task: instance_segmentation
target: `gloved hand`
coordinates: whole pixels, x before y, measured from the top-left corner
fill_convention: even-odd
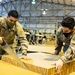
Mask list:
[[[22,51],[22,56],[19,58],[26,60],[30,60],[32,59],[28,57],[27,54],[27,49],[22,49],[21,47]]]

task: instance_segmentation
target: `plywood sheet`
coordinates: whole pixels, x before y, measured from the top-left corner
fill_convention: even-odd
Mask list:
[[[10,64],[2,61],[0,59],[0,75],[41,75],[36,73],[35,73],[31,71],[20,68],[16,66]]]
[[[29,53],[28,56],[33,59],[31,60],[22,60],[23,63],[25,63],[29,70],[36,72],[43,75],[57,75],[56,71],[55,66],[52,66],[53,63],[56,63],[54,62],[60,58],[60,57],[56,55],[52,55],[43,53]],[[64,65],[61,71],[60,75],[65,75],[66,74],[67,75],[73,72],[74,70],[75,72],[75,61],[71,61],[73,62],[69,62],[65,64]],[[17,66],[19,66],[19,65],[16,61],[16,59],[15,61],[12,57],[8,56],[4,56],[3,55],[2,60],[5,61],[9,62]],[[11,60],[11,61],[10,62],[10,60]],[[15,63],[16,62],[16,65]]]
[[[68,75],[75,75],[75,72],[72,73]]]
[[[53,53],[55,49],[55,47],[54,46],[50,46],[38,45],[29,45],[28,48],[28,52],[32,52],[30,51],[35,52],[40,52]]]

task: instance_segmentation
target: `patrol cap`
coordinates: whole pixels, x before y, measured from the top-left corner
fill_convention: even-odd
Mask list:
[[[61,23],[62,26],[64,27],[68,27],[69,29],[73,29],[75,25],[75,23],[74,18],[70,17],[66,17],[66,19],[65,17]]]

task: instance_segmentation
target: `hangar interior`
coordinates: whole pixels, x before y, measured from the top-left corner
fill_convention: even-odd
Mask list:
[[[61,26],[61,21],[66,17],[69,16],[73,17],[75,19],[75,0],[0,0],[0,17],[7,16],[8,12],[11,10],[17,10],[19,14],[19,19],[18,20],[21,24],[25,32],[26,38],[27,38],[29,45],[28,52],[31,52],[34,53],[33,55],[32,54],[31,55],[29,54],[29,57],[32,57],[32,59],[34,59],[34,57],[38,59],[40,59],[39,62],[42,62],[45,59],[43,58],[43,54],[40,53],[47,53],[47,54],[51,54],[52,52],[54,52],[55,44],[57,42],[55,40],[56,39],[56,33],[58,29]],[[38,65],[37,65],[38,63],[35,63],[38,62],[37,60],[34,64],[31,65],[33,65],[36,64],[36,67],[33,67],[33,66],[29,66],[30,69],[31,69],[31,71],[34,71],[35,72],[36,71],[37,73],[40,73],[40,74],[31,73],[27,71],[27,72],[23,73],[26,74],[27,73],[28,75],[34,75],[34,74],[36,75],[40,75],[41,74],[41,75],[57,75],[57,74],[55,74],[55,69],[53,68],[53,70],[49,70],[48,68],[50,67],[48,67],[49,64],[45,66],[44,67],[45,63],[47,63],[47,61],[49,61],[49,59],[46,59],[47,61],[44,61],[44,64],[42,64],[44,68],[46,68],[46,70],[42,68],[42,69],[41,68],[37,67]],[[66,69],[67,70],[67,73],[65,74],[65,69],[64,69],[64,72],[62,70],[61,75],[69,75],[70,73],[74,71],[75,72],[75,69],[72,69],[72,71],[70,72],[70,69],[68,69],[68,70]],[[61,56],[64,53],[61,51],[61,52],[58,57],[57,56],[50,56],[50,57],[53,57],[53,60],[57,60],[59,58],[59,56]],[[6,60],[8,62],[11,58],[10,57],[5,57],[4,55],[3,60]],[[31,61],[28,62],[27,60],[26,63],[28,65],[33,62]],[[16,71],[14,71],[14,75],[19,75],[19,74],[15,74],[16,73]],[[75,75],[75,73],[72,73],[71,75]],[[37,53],[38,51],[39,55],[38,54],[34,54]],[[49,55],[44,55],[44,56],[49,56]],[[8,68],[8,71],[10,67],[8,66],[9,68]],[[2,73],[2,75],[6,75]],[[70,63],[70,64],[73,64],[73,63]],[[33,67],[33,69],[30,68]],[[5,72],[2,70],[2,72]],[[37,68],[36,70],[34,69]],[[56,59],[54,59],[55,57]],[[51,61],[52,59],[50,59]],[[40,61],[40,60],[42,60],[42,61]],[[14,62],[14,64],[16,63]],[[3,66],[4,64],[2,64]],[[71,68],[71,66],[69,68]],[[64,73],[62,74],[62,72]],[[42,57],[42,58],[39,57]],[[18,69],[18,68],[15,68]],[[6,59],[6,58],[8,58]],[[23,61],[25,63],[24,61]],[[40,65],[42,67],[41,65]],[[46,67],[46,66],[48,66]],[[41,70],[43,70],[41,71]],[[46,71],[46,70],[48,70]],[[44,73],[44,72],[46,72]],[[35,37],[36,36],[36,37]],[[36,39],[35,39],[36,38]],[[38,57],[37,57],[38,56]],[[56,57],[57,57],[57,58]],[[11,62],[11,61],[10,62]],[[1,62],[2,63],[2,62]],[[3,62],[4,63],[4,62]],[[40,63],[39,63],[40,64]],[[6,65],[5,65],[6,66]],[[67,66],[66,66],[67,67]],[[39,68],[39,69],[38,68]],[[35,71],[34,70],[35,70]],[[23,71],[22,71],[23,72]],[[48,71],[49,71],[49,72]],[[47,73],[48,72],[48,73]],[[8,74],[7,74],[8,75]],[[12,74],[13,75],[13,74]],[[21,74],[20,74],[21,75]],[[23,75],[23,74],[22,75]]]

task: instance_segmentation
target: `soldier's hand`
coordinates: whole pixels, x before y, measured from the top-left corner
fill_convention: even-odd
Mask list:
[[[63,62],[60,58],[59,60],[55,62],[56,70],[58,74],[61,72],[61,69],[63,65]]]
[[[23,55],[19,58],[26,60],[30,60],[32,59],[27,56]]]
[[[3,42],[3,39],[2,38],[4,37],[0,37],[0,44],[4,43]]]

